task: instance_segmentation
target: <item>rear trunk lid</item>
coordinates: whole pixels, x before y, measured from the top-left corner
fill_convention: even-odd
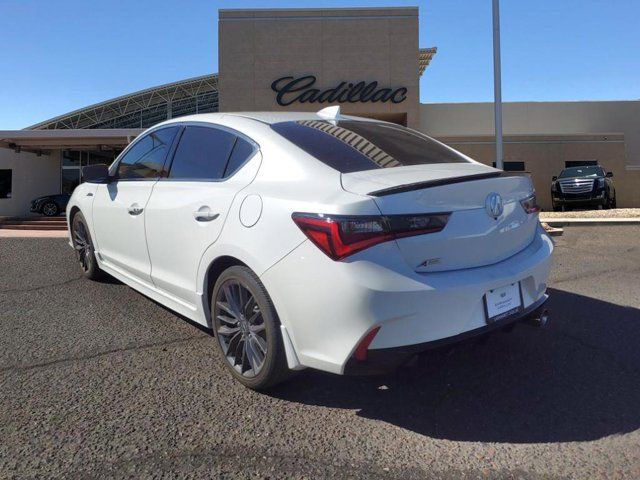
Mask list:
[[[384,215],[395,215],[425,213],[451,213],[446,227],[441,232],[403,238],[396,240],[402,255],[410,267],[419,272],[445,271],[483,266],[499,262],[517,253],[530,244],[534,237],[538,222],[538,214],[526,214],[520,202],[534,192],[529,176],[508,176],[498,170],[476,163],[462,164],[458,163],[408,166],[342,174],[343,189],[354,193],[371,196]],[[499,194],[503,204],[503,212],[495,219],[487,205],[487,197],[494,193]]]

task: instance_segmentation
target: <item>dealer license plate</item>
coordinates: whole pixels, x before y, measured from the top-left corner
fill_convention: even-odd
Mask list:
[[[522,308],[522,302],[519,281],[511,284],[488,291],[485,295],[485,303],[487,318],[487,322],[494,322],[508,317],[519,312]]]

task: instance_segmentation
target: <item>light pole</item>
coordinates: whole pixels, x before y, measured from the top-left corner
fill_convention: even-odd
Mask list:
[[[493,52],[494,74],[494,105],[495,127],[496,157],[496,168],[500,169],[504,169],[503,154],[502,125],[502,108],[501,85],[501,65],[500,42],[500,27],[499,4],[499,0],[493,0],[492,8],[493,18]]]

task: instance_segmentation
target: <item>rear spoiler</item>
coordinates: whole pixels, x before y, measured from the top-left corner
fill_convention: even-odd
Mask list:
[[[446,178],[408,184],[385,188],[368,193],[368,195],[378,197],[435,187],[446,185],[466,182],[500,177],[513,176],[528,176],[528,173],[497,171],[499,172],[493,172]]]

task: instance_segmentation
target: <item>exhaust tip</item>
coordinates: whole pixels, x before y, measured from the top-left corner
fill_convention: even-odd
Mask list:
[[[543,328],[547,326],[550,321],[550,315],[548,310],[544,309],[540,314],[540,316],[531,320],[531,323],[536,326],[540,328]]]

